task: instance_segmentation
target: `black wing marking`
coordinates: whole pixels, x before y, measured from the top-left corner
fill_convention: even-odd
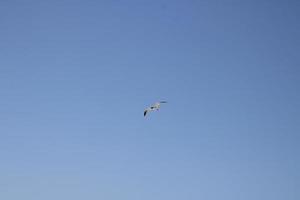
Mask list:
[[[144,116],[146,116],[147,112],[147,110],[144,111]]]

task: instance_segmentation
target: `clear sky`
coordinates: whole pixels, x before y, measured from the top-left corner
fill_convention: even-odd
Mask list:
[[[89,1],[69,0],[27,1],[1,0],[0,5],[0,199],[11,200],[95,199],[112,200],[183,200],[242,200],[296,200],[300,199],[300,30],[300,3],[296,0],[251,0],[247,1],[233,0],[168,0],[130,1],[110,0]],[[144,119],[143,112],[146,107],[160,99],[170,102],[162,106],[161,111],[151,113]]]

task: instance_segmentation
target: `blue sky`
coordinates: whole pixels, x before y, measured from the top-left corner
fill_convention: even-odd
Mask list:
[[[299,199],[300,172],[300,102],[300,37],[300,3],[296,1],[192,1],[167,0],[159,1],[32,1],[23,2],[2,0],[0,6],[0,199],[12,200],[93,199],[163,200],[167,199],[214,200],[252,199],[293,200]],[[168,100],[159,112],[150,113],[147,119],[143,117],[143,109],[158,100]]]

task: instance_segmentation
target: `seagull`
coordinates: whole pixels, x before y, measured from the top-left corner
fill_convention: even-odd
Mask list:
[[[165,101],[162,101],[158,102],[154,104],[146,109],[145,108],[144,114],[144,118],[146,116],[147,112],[152,111],[158,111],[160,107],[161,104],[164,103],[168,103]]]

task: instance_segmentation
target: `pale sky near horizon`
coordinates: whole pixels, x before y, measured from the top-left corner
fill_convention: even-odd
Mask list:
[[[300,55],[300,2],[295,0],[269,0],[261,1],[213,0],[111,1],[56,0],[50,1],[15,1],[1,0],[0,5],[0,199],[7,200],[99,199],[108,200],[177,200],[181,199],[196,200],[252,200],[256,199],[271,200],[300,200]],[[143,112],[146,107],[159,100],[165,100],[169,103],[161,106],[160,111],[151,113],[144,119]]]

